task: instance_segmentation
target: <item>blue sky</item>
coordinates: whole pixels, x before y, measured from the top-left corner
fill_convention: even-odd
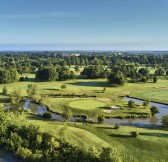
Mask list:
[[[168,50],[168,0],[0,0],[0,50],[57,50]]]

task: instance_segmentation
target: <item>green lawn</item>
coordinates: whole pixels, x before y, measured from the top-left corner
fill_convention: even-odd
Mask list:
[[[106,103],[104,102],[99,101],[94,99],[81,99],[83,100],[79,100],[71,101],[69,104],[70,107],[84,110],[94,110],[100,108],[106,107]]]

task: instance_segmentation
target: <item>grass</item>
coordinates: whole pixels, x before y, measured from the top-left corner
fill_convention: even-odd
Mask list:
[[[72,142],[80,147],[86,146],[87,148],[91,147],[95,147],[100,150],[103,147],[111,147],[118,151],[120,156],[126,160],[124,161],[139,161],[143,162],[154,161],[152,162],[160,161],[164,162],[168,161],[167,147],[168,145],[168,131],[163,130],[159,127],[155,128],[138,128],[126,126],[122,126],[118,129],[114,129],[113,125],[98,124],[94,124],[84,125],[81,123],[67,123],[67,138],[69,142]],[[65,126],[65,122],[59,122],[51,120],[45,120],[40,117],[31,115],[26,115],[26,114],[13,119],[13,123],[14,122],[20,125],[27,125],[32,124],[40,126],[41,130],[49,132],[56,135],[56,136],[61,137],[60,130]],[[136,138],[131,137],[130,132],[132,131],[138,131],[140,135]],[[130,156],[131,156],[133,160],[129,160]]]
[[[99,101],[95,99],[83,99],[81,100],[75,100],[70,102],[69,105],[70,107],[84,110],[94,110],[100,108],[106,107],[106,103],[101,101]]]

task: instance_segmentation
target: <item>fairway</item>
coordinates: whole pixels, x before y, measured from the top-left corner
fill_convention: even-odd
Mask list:
[[[94,99],[86,99],[82,100],[76,100],[69,103],[69,105],[70,107],[84,110],[91,110],[99,108],[102,108],[106,106],[106,104],[100,101],[98,101]]]

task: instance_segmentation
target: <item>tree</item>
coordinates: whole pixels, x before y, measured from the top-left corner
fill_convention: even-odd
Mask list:
[[[166,75],[168,75],[168,71],[167,70]]]
[[[42,68],[37,71],[36,75],[36,79],[40,80],[41,81],[53,81],[57,79],[58,79],[58,73],[55,68],[51,67],[44,67],[46,68]]]
[[[165,71],[161,68],[160,68],[156,70],[155,73],[156,76],[160,76],[164,75]]]
[[[138,73],[142,74],[144,76],[148,76],[149,72],[149,70],[145,68],[140,68],[142,69],[139,69]]]
[[[135,104],[136,103],[132,100],[129,100],[128,103],[128,107],[130,108],[134,108]]]
[[[154,76],[153,79],[153,83],[157,83],[158,79],[158,77]]]
[[[66,89],[67,88],[66,84],[62,84],[64,85],[61,85],[61,89]]]
[[[159,113],[159,109],[155,106],[152,106],[150,109],[152,116],[153,116],[158,113]]]
[[[119,161],[121,160],[117,158],[120,158],[116,156],[115,158],[115,154],[114,156],[113,152],[111,148],[104,148],[103,146],[102,151],[100,155],[100,161],[103,162],[108,162]]]
[[[12,69],[8,70],[4,69],[0,69],[0,83],[11,83],[17,81],[18,81],[19,77],[18,79],[18,74],[16,70],[17,69]]]
[[[108,82],[111,84],[124,85],[126,83],[127,79],[126,78],[121,71],[116,71],[118,72],[112,72],[109,76],[108,78]]]
[[[137,131],[131,131],[131,136],[135,138],[137,138],[139,134]]]
[[[37,93],[37,85],[29,84],[28,83],[27,94],[28,92],[28,97],[33,98],[33,95],[34,97]]]
[[[71,110],[66,107],[65,106],[62,116],[67,120],[71,119],[73,117],[72,112]]]
[[[92,79],[103,78],[107,76],[104,76],[105,72],[106,71],[104,67],[100,65],[91,65],[93,66],[89,66],[85,67],[81,73],[81,75],[85,76],[87,79]]]
[[[8,91],[5,85],[2,90],[2,94],[5,94],[3,95],[7,94]]]
[[[74,68],[76,72],[79,72],[79,66],[77,64]]]
[[[21,91],[19,90],[14,90],[10,95],[11,98],[10,99],[12,104],[18,104],[20,102],[21,98]]]
[[[164,115],[161,120],[162,125],[163,127],[168,128],[168,115]]]
[[[147,100],[143,102],[143,106],[148,106],[149,104],[149,100]]]
[[[105,118],[104,117],[103,115],[100,115],[97,117],[98,123],[104,123]]]

